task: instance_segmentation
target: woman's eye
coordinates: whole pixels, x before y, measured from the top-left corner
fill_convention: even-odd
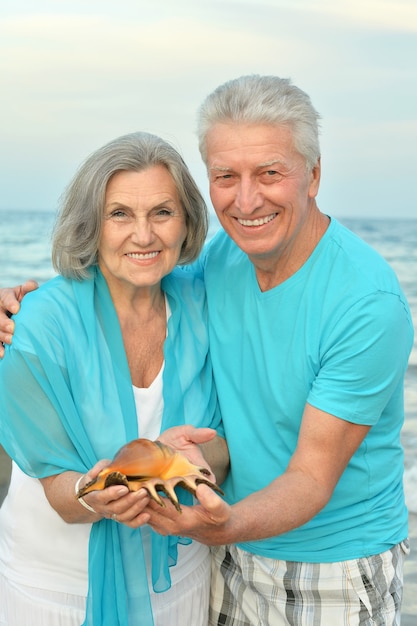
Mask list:
[[[126,212],[122,209],[116,209],[111,212],[108,217],[115,219],[122,219],[126,217],[127,216]]]
[[[158,220],[165,219],[166,219],[174,215],[174,211],[170,209],[166,208],[160,208],[154,212],[152,216],[153,218]]]

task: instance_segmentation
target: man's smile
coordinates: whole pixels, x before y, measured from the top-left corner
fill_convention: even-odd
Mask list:
[[[241,225],[250,227],[263,225],[273,220],[277,215],[277,213],[275,213],[262,218],[253,219],[255,220],[237,218],[237,220]]]

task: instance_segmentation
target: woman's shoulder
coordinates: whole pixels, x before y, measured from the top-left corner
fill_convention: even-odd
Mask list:
[[[163,290],[174,295],[176,294],[180,297],[187,299],[197,299],[203,297],[205,293],[203,276],[196,266],[187,266],[185,267],[177,267],[167,276],[163,279],[162,284]]]
[[[16,331],[23,326],[29,326],[34,328],[39,324],[44,326],[57,320],[64,320],[70,316],[71,312],[75,305],[75,300],[73,290],[73,281],[65,278],[61,276],[57,276],[41,285],[38,289],[27,294],[22,300],[20,311],[14,318],[16,325]]]
[[[162,287],[168,298],[172,314],[174,320],[193,320],[193,324],[196,326],[201,323],[206,324],[206,296],[205,287],[201,275],[188,269],[183,269],[178,267],[162,280]]]
[[[39,288],[27,294],[23,299],[21,305],[21,311],[27,310],[29,306],[31,309],[35,306],[40,307],[44,305],[53,306],[59,303],[60,298],[68,299],[72,293],[72,281],[61,276],[57,276],[40,285]]]

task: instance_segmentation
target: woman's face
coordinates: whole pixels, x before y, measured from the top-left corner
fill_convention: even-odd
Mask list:
[[[113,175],[108,183],[105,196],[104,221],[98,252],[98,263],[110,287],[115,286],[126,286],[136,288],[151,288],[160,285],[161,279],[173,270],[179,259],[182,246],[187,234],[184,211],[172,176],[164,166],[157,165],[140,172],[130,171],[120,171]]]

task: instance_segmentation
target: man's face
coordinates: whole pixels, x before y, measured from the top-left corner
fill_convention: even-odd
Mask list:
[[[215,125],[207,134],[207,157],[211,199],[220,223],[229,235],[244,252],[248,254],[255,266],[260,262],[265,268],[269,263],[273,268],[283,256],[290,254],[293,249],[297,254],[297,240],[308,220],[309,214],[315,205],[314,199],[318,191],[320,175],[319,163],[310,173],[306,168],[305,160],[294,148],[291,130],[287,126],[255,125],[229,123]]]

